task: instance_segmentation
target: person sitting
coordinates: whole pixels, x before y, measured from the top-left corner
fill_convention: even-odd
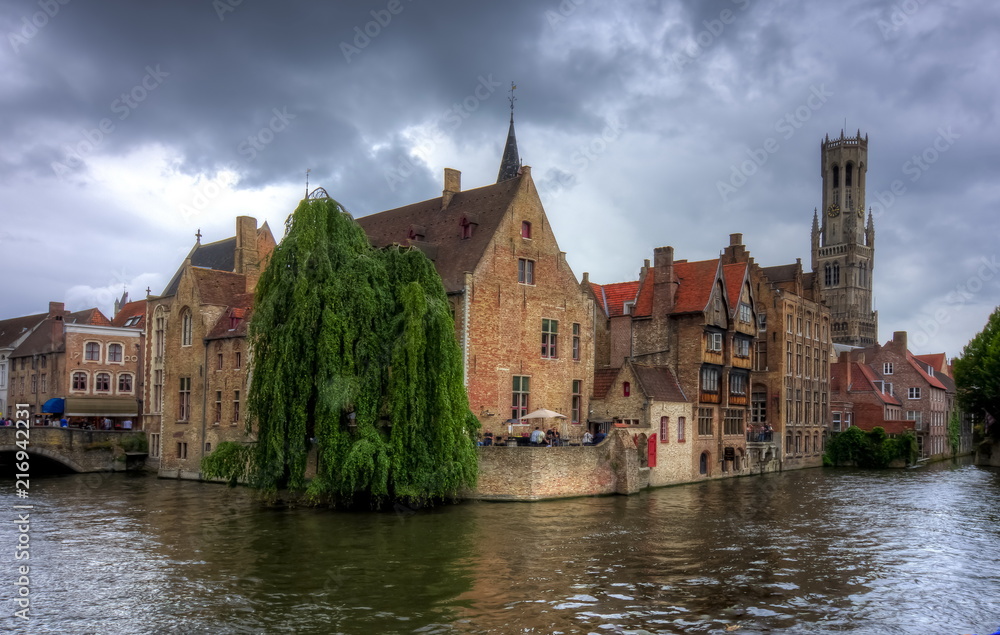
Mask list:
[[[487,431],[484,435],[482,442],[482,446],[493,446],[493,436],[491,432]]]
[[[586,446],[593,445],[593,435],[588,429],[583,435],[582,440],[582,444]]]
[[[536,426],[535,430],[531,433],[530,440],[531,445],[536,447],[544,444],[545,438],[545,434]]]
[[[601,443],[607,436],[602,430],[598,430],[598,432],[594,435],[593,440],[593,445],[597,445]]]

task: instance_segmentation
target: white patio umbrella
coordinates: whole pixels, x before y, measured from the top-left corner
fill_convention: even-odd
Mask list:
[[[541,419],[556,418],[566,420],[566,416],[557,412],[543,408],[532,412],[520,418],[523,420],[528,419]],[[564,437],[567,432],[561,424],[560,429],[560,436]]]

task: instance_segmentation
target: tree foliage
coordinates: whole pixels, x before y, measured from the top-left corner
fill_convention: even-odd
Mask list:
[[[995,421],[1000,420],[1000,307],[997,307],[988,319],[984,329],[973,338],[964,348],[960,357],[953,361],[954,376],[957,387],[958,399],[964,410],[977,415],[985,413]],[[1000,437],[1000,426],[992,425],[992,432],[995,439]]]
[[[827,445],[827,449],[824,458],[826,463],[833,465],[852,465],[863,468],[886,468],[893,460],[902,459],[908,464],[914,461],[917,451],[916,437],[908,431],[896,437],[889,437],[882,427],[875,427],[868,433],[853,425],[831,438]]]
[[[349,504],[401,501],[420,503],[456,496],[461,488],[475,484],[477,468],[474,438],[478,424],[469,409],[463,382],[461,355],[443,285],[431,262],[418,250],[397,248],[374,250],[362,230],[336,201],[304,200],[286,223],[286,233],[258,282],[248,338],[253,362],[247,400],[248,430],[257,436],[247,453],[247,483],[268,493],[283,489],[306,491],[313,500]],[[314,476],[306,482],[307,457],[314,446],[318,459]]]

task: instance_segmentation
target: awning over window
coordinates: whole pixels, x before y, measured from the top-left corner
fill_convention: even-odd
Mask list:
[[[90,398],[73,397],[65,399],[65,416],[99,416],[116,417],[127,416],[138,417],[137,399],[131,398],[97,397]]]
[[[44,403],[40,412],[47,414],[58,414],[64,412],[64,400],[60,398],[51,398]]]

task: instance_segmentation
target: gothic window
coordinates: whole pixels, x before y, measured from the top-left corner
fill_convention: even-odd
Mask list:
[[[182,337],[181,346],[192,346],[193,320],[190,310],[185,309],[182,315]]]
[[[852,182],[853,164],[851,163],[846,163],[845,180],[845,186],[849,187],[852,186]]]
[[[832,285],[834,286],[839,285],[840,279],[840,271],[839,262],[834,262],[832,268],[832,280],[833,278]]]
[[[839,188],[839,177],[840,173],[838,165],[834,165],[832,169],[833,183],[833,188]]]

